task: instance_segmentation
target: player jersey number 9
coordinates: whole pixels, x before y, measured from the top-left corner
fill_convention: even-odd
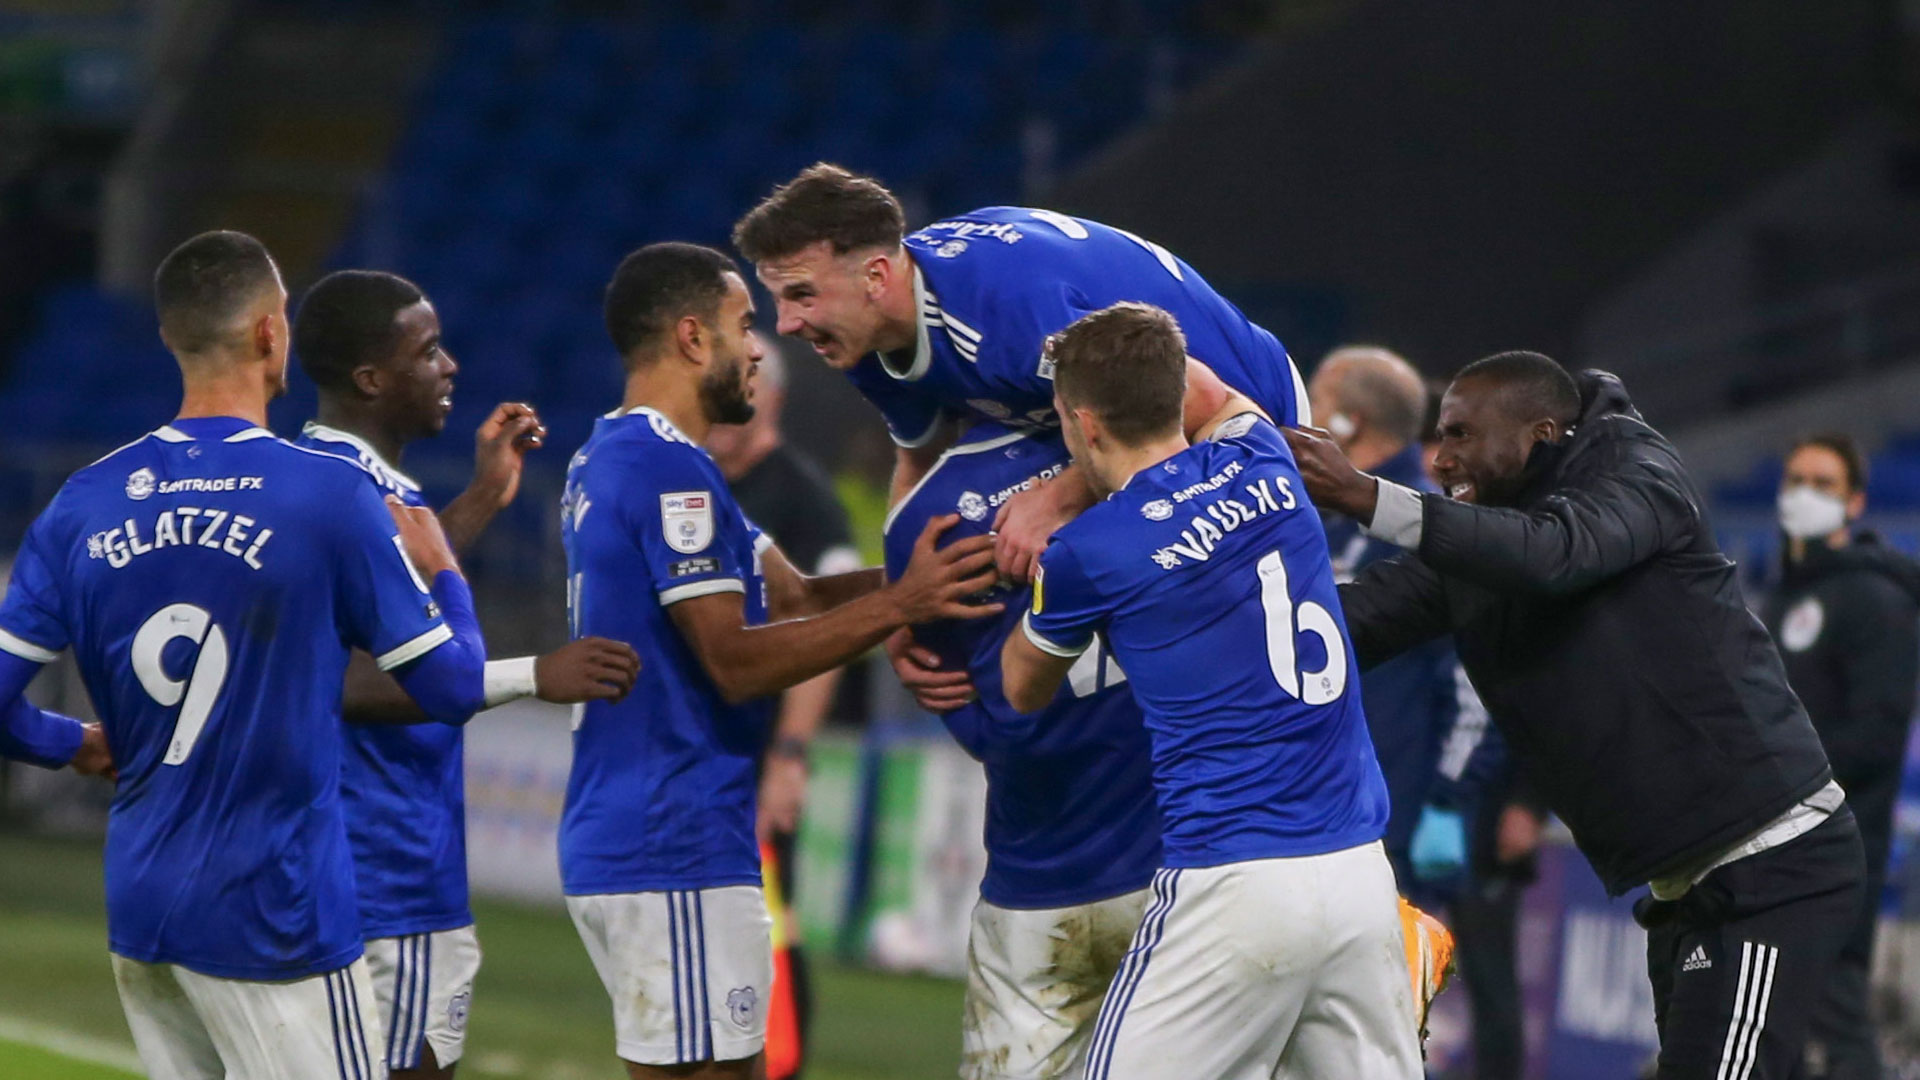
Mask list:
[[[1346,648],[1338,623],[1325,607],[1312,600],[1295,606],[1289,591],[1287,569],[1279,551],[1266,554],[1257,565],[1266,620],[1268,661],[1276,682],[1285,692],[1309,705],[1323,705],[1340,698],[1348,678]],[[1321,638],[1326,654],[1326,664],[1315,672],[1298,671],[1296,635],[1309,633]]]
[[[226,636],[207,610],[187,603],[175,603],[161,609],[147,619],[133,637],[131,666],[145,691],[162,707],[180,706],[163,765],[180,765],[188,759],[203,730],[228,671],[229,651]],[[162,655],[168,644],[183,637],[200,646],[191,674],[185,681],[172,678],[165,669]]]

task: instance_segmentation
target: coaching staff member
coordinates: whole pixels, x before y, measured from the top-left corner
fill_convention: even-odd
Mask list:
[[[1660,1080],[1784,1080],[1798,1062],[1812,1010],[1861,905],[1862,842],[1813,727],[1789,686],[1771,639],[1742,603],[1732,563],[1719,551],[1699,496],[1670,444],[1641,419],[1617,378],[1594,371],[1576,380],[1546,356],[1521,352],[1491,356],[1460,371],[1442,402],[1436,471],[1447,497],[1424,495],[1359,472],[1320,433],[1289,433],[1312,498],[1410,551],[1366,569],[1341,595],[1349,628],[1363,666],[1447,632],[1521,769],[1567,825],[1612,895],[1652,884],[1636,913],[1648,930],[1648,959],[1661,1041]]]
[[[1763,619],[1779,645],[1790,683],[1806,707],[1859,822],[1866,859],[1865,897],[1832,977],[1812,1017],[1803,1077],[1830,1080],[1879,1080],[1883,1072],[1869,1005],[1869,976],[1879,904],[1920,669],[1920,565],[1852,527],[1866,509],[1867,462],[1853,439],[1841,433],[1822,433],[1801,438],[1787,455],[1778,505],[1784,560],[1780,586],[1763,609]]]

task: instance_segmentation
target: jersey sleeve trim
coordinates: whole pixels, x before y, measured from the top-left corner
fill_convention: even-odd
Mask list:
[[[760,532],[756,535],[753,546],[754,553],[761,556],[769,549],[773,547],[775,542],[772,537],[764,532]]]
[[[451,628],[442,623],[376,658],[376,665],[383,671],[389,671],[417,659],[453,638],[454,634]]]
[[[696,582],[675,586],[659,591],[657,595],[659,603],[664,607],[686,600],[721,593],[746,593],[745,583],[740,578],[723,578]]]
[[[35,644],[0,628],[0,649],[22,659],[39,664],[51,663],[58,658],[58,652]]]
[[[1313,418],[1309,395],[1300,371],[1289,354],[1287,364],[1293,387],[1294,401],[1294,426],[1306,428],[1313,426]],[[1273,417],[1275,423],[1284,422],[1285,417]]]
[[[1062,659],[1070,659],[1080,657],[1091,644],[1091,638],[1077,647],[1066,646],[1054,642],[1035,631],[1030,622],[1031,612],[1021,618],[1021,629],[1028,641],[1043,652]]]
[[[918,449],[931,443],[940,431],[945,414],[944,410],[936,410],[924,431],[916,436],[903,436],[889,424],[888,429],[889,436],[896,445],[905,449]]]

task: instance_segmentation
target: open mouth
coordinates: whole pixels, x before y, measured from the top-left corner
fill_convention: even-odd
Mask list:
[[[1449,485],[1447,492],[1449,496],[1455,500],[1464,502],[1471,501],[1471,496],[1473,492],[1473,484],[1466,482],[1460,482]]]
[[[453,405],[453,387],[449,384],[440,396],[436,399],[436,403],[443,413],[450,412]]]

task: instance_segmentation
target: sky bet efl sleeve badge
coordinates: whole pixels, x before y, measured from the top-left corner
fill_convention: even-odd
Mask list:
[[[665,540],[673,550],[685,554],[692,554],[705,550],[710,544],[714,535],[713,501],[709,491],[666,493],[661,495],[662,524]]]

